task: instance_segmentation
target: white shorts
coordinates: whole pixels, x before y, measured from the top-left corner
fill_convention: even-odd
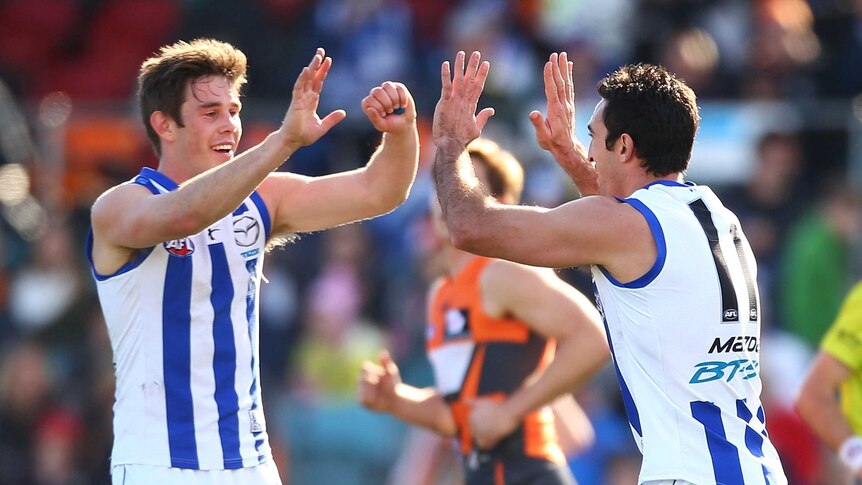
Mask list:
[[[195,470],[136,464],[112,466],[111,472],[113,485],[139,485],[162,484],[201,485],[242,485],[251,484],[274,485],[282,485],[276,466],[271,459],[259,465],[233,470]]]

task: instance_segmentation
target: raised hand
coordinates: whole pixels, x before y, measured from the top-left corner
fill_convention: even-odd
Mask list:
[[[518,427],[518,421],[507,413],[503,402],[487,398],[481,398],[474,401],[469,419],[472,436],[478,448],[486,450],[490,449],[502,439],[513,432]]]
[[[476,114],[479,98],[483,91],[490,67],[487,61],[480,63],[481,53],[473,52],[465,69],[465,52],[459,51],[456,55],[454,66],[454,73],[450,72],[450,61],[445,61],[441,67],[442,92],[435,110],[432,133],[435,141],[438,145],[445,140],[454,140],[465,146],[470,142],[480,136],[482,130],[487,121],[494,113],[493,108],[486,108]]]
[[[543,74],[545,93],[547,101],[547,119],[538,111],[531,112],[529,116],[535,129],[536,139],[540,147],[550,152],[558,163],[574,181],[582,195],[590,195],[598,193],[597,174],[593,165],[589,162],[585,148],[575,137],[575,88],[573,80],[573,63],[568,60],[567,53],[552,53],[544,67]]]
[[[416,117],[416,109],[414,101],[408,89],[401,83],[387,81],[371,90],[368,96],[363,99],[361,104],[363,109],[373,126],[379,131],[385,133],[394,133],[405,132],[414,128]]]
[[[298,77],[293,89],[291,103],[280,128],[278,132],[284,137],[286,144],[295,148],[309,145],[315,142],[334,126],[346,117],[346,112],[342,110],[337,110],[327,115],[322,119],[317,114],[320,96],[324,81],[332,64],[332,59],[325,56],[325,50],[319,47],[309,65],[304,68]]]
[[[380,355],[380,365],[367,361],[363,363],[358,390],[358,399],[361,404],[369,409],[380,412],[391,412],[396,398],[396,387],[401,384],[400,372],[397,366],[392,360],[390,354],[386,351],[382,351]]]

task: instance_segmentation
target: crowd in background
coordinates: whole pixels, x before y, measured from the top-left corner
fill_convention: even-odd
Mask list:
[[[551,206],[578,195],[563,173],[536,145],[526,113],[543,105],[541,67],[551,51],[565,50],[574,61],[580,134],[595,101],[594,83],[620,65],[632,62],[659,62],[689,82],[703,107],[702,142],[696,142],[691,179],[713,186],[739,218],[757,256],[763,312],[762,368],[769,430],[793,485],[843,484],[840,469],[791,408],[812,355],[851,284],[860,278],[862,208],[858,183],[862,159],[862,0],[183,0],[0,0],[0,416],[0,484],[108,484],[113,388],[112,354],[84,252],[91,204],[101,191],[156,163],[134,104],[135,79],[140,62],[162,45],[180,39],[212,37],[233,43],[249,56],[249,84],[245,87],[243,148],[251,146],[279,125],[296,76],[319,45],[335,60],[321,99],[321,112],[345,108],[349,118],[314,146],[300,150],[283,168],[314,176],[357,167],[377,145],[377,133],[359,112],[359,100],[384,79],[405,82],[417,100],[423,141],[420,173],[409,200],[395,212],[375,220],[316,234],[304,234],[268,256],[261,299],[260,365],[271,440],[285,483],[312,484],[445,483],[455,468],[446,441],[424,451],[444,458],[408,461],[413,432],[391,419],[362,410],[354,401],[360,363],[389,347],[408,382],[419,386],[433,383],[424,355],[425,289],[440,268],[427,210],[432,188],[428,170],[434,154],[427,132],[440,87],[440,63],[459,50],[480,50],[493,66],[481,104],[497,109],[485,133],[518,156],[527,169],[525,202]],[[635,484],[640,459],[624,416],[613,371],[607,371],[575,394],[596,427],[596,444],[569,459],[580,484]],[[710,112],[758,115],[776,110],[780,114],[746,131],[718,125]],[[559,272],[591,298],[590,276],[582,267]],[[694,178],[698,163],[717,165],[712,177]],[[722,156],[742,162],[722,168]]]

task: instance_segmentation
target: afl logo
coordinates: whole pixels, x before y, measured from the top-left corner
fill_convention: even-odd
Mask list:
[[[257,220],[249,216],[244,216],[234,220],[233,224],[235,240],[238,245],[242,247],[249,247],[256,243],[260,234],[260,226]]]
[[[164,242],[163,244],[166,250],[172,255],[182,257],[190,256],[194,251],[194,245],[191,239],[187,238]]]

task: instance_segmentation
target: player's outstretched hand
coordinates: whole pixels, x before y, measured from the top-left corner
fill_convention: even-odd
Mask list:
[[[480,136],[481,132],[489,118],[494,114],[493,108],[484,108],[477,114],[478,101],[484,89],[484,85],[491,65],[486,61],[480,63],[481,55],[478,51],[473,51],[465,69],[465,52],[459,51],[456,55],[453,72],[451,72],[449,60],[442,63],[441,70],[442,89],[440,99],[437,104],[434,115],[432,132],[435,143],[439,144],[447,140],[454,140],[464,146]]]
[[[337,110],[327,115],[322,119],[316,114],[324,81],[332,64],[332,59],[325,56],[325,50],[319,47],[308,66],[304,67],[297,79],[293,89],[291,102],[282,124],[278,132],[284,137],[285,143],[295,149],[312,144],[325,134],[334,126],[346,117],[346,112],[342,110]]]
[[[547,108],[547,118],[538,110],[530,112],[530,120],[534,127],[537,141],[540,147],[550,152],[558,163],[574,181],[582,195],[592,195],[598,193],[597,172],[588,159],[585,147],[575,138],[575,88],[573,78],[573,63],[568,60],[567,53],[552,53],[544,67],[543,76]]]
[[[358,400],[365,407],[374,411],[383,412],[391,412],[396,398],[396,387],[402,383],[399,370],[388,352],[384,350],[380,355],[380,365],[367,361],[363,363],[358,389]]]
[[[361,104],[363,110],[374,127],[381,132],[395,134],[415,130],[415,126],[417,113],[414,101],[408,89],[401,83],[387,81],[371,90],[368,96],[363,99]]]
[[[474,439],[478,447],[486,450],[492,448],[502,439],[513,432],[517,427],[518,421],[507,411],[504,402],[485,398],[478,398],[472,404],[472,410],[469,418],[471,430]]]

